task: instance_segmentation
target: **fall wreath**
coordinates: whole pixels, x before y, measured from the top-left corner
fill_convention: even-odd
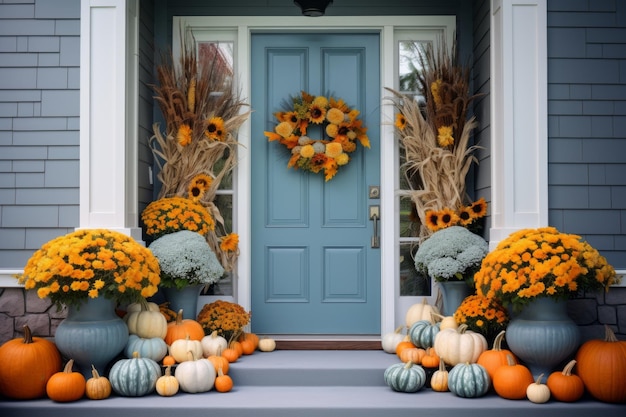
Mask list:
[[[292,155],[288,163],[288,168],[301,169],[317,173],[323,172],[326,182],[334,177],[340,166],[346,165],[350,160],[349,154],[355,151],[357,147],[357,140],[363,146],[369,148],[370,144],[366,133],[367,129],[358,117],[360,113],[357,109],[352,109],[341,99],[323,96],[313,96],[303,91],[299,95],[292,98],[292,108],[285,111],[279,111],[274,114],[278,122],[273,132],[264,132],[270,141],[278,141],[290,150]],[[324,138],[314,139],[307,136],[307,130],[312,124],[321,126]]]

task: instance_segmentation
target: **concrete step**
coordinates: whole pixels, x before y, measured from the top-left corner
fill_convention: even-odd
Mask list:
[[[236,362],[231,364],[229,373],[237,386],[304,386],[308,387],[317,386],[386,386],[383,377],[384,370],[389,366],[398,361],[397,356],[387,354],[381,351],[352,351],[340,350],[336,351],[326,350],[313,351],[299,350],[278,350],[271,352],[256,352],[251,355],[244,355]]]

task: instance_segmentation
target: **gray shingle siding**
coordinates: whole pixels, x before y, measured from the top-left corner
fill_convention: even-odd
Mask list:
[[[67,233],[78,226],[79,182],[79,126],[80,0],[34,0],[0,4],[0,243],[0,268],[22,268],[34,250],[53,237]]]
[[[567,232],[583,235],[592,245],[596,245],[616,268],[626,268],[626,253],[624,233],[626,229],[626,100],[626,9],[623,1],[578,1],[548,0],[549,164],[549,220],[551,224]]]

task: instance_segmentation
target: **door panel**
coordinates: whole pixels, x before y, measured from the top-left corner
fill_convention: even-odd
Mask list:
[[[252,133],[252,255],[252,331],[259,333],[284,334],[380,334],[380,251],[370,247],[372,224],[368,217],[368,204],[378,204],[378,200],[368,200],[367,186],[379,184],[379,130],[380,121],[379,38],[377,34],[254,34],[252,38]],[[291,153],[277,142],[268,142],[262,131],[273,131],[276,124],[274,112],[291,108],[291,97],[299,94],[302,89],[313,95],[323,95],[343,99],[351,108],[360,110],[371,144],[370,150],[358,145],[348,165],[341,167],[335,177],[325,183],[323,175],[286,168]],[[308,128],[308,136],[315,139],[323,137],[319,127]]]

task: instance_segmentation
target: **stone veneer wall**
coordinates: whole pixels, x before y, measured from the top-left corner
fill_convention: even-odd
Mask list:
[[[0,344],[16,337],[21,337],[23,325],[28,324],[35,336],[44,337],[53,337],[58,324],[65,318],[65,308],[59,312],[47,299],[39,299],[35,293],[18,288],[0,288]],[[604,324],[610,325],[619,339],[626,340],[626,287],[614,287],[607,293],[590,293],[568,302],[568,313],[577,322],[580,327],[583,340],[604,337]]]

